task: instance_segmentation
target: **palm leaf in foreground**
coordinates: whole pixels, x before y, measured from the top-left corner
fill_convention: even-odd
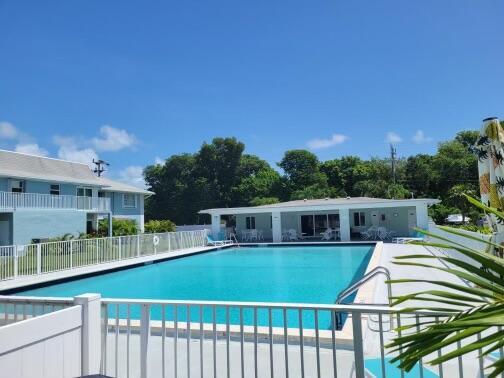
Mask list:
[[[413,321],[398,328],[399,335],[388,344],[389,351],[397,353],[391,362],[399,362],[399,366],[407,371],[411,370],[417,362],[442,348],[451,347],[451,351],[426,361],[434,366],[475,351],[481,356],[485,356],[504,347],[504,266],[504,260],[489,253],[477,251],[464,244],[421,230],[417,230],[439,241],[435,242],[412,242],[414,244],[455,250],[470,259],[474,264],[449,256],[417,255],[399,256],[394,259],[395,264],[413,266],[421,268],[438,270],[456,276],[467,284],[423,279],[402,279],[388,281],[393,284],[410,283],[429,283],[440,288],[391,298],[395,307],[415,300],[415,305],[400,309],[398,313],[410,313],[414,311],[423,311],[419,323]],[[503,247],[493,242],[479,239],[449,227],[440,227],[443,231],[468,239],[474,239],[487,244],[487,251]],[[490,378],[495,377],[504,371],[504,361],[502,357],[487,366]],[[469,198],[470,202],[504,220],[504,214],[497,210],[483,205],[473,198]],[[445,263],[442,267],[429,264],[431,259],[438,259]]]

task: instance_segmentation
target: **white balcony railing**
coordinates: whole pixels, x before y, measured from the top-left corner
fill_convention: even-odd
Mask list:
[[[0,209],[13,209],[22,208],[45,209],[70,209],[81,210],[104,211],[110,211],[110,198],[94,197],[82,197],[67,195],[55,195],[32,193],[22,193],[0,192]]]

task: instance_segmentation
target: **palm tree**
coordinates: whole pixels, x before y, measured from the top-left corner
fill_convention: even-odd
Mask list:
[[[420,330],[416,331],[417,324],[403,326],[396,330],[404,332],[387,345],[391,352],[397,352],[398,356],[393,358],[391,362],[399,362],[399,366],[407,371],[411,370],[417,362],[442,348],[453,346],[453,350],[427,362],[433,365],[437,365],[452,359],[479,350],[482,356],[486,356],[504,346],[504,330],[499,327],[504,326],[504,260],[487,252],[474,250],[466,245],[422,230],[417,230],[438,241],[432,242],[414,242],[417,244],[455,250],[473,260],[474,265],[453,257],[441,256],[412,255],[396,257],[394,263],[444,271],[469,282],[469,286],[461,285],[450,282],[436,281],[425,279],[407,279],[391,280],[391,284],[412,283],[429,283],[439,286],[440,290],[429,290],[393,298],[393,306],[399,305],[411,300],[421,301],[423,305],[401,309],[400,312],[409,312],[415,310],[425,310],[432,311],[433,315],[423,316],[420,322]],[[491,371],[488,377],[495,377],[504,371],[504,361],[502,357],[485,368]],[[470,202],[482,210],[496,215],[499,219],[504,217],[504,213],[488,207],[471,197],[466,197]],[[442,230],[457,236],[480,241],[482,240],[453,228],[439,226]],[[428,259],[440,259],[448,263],[448,267],[440,267],[428,264]],[[501,250],[502,246],[491,241],[485,241],[490,250]],[[437,323],[433,317],[442,313],[444,321]]]

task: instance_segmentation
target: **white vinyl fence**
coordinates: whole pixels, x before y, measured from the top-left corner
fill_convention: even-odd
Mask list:
[[[164,233],[131,235],[127,236],[61,241],[24,245],[0,247],[0,280],[13,279],[23,276],[29,276],[70,269],[86,266],[150,255],[207,246],[206,230],[191,231]]]
[[[455,243],[459,243],[463,246],[482,252],[487,250],[488,246],[485,241],[490,241],[491,235],[468,231],[460,229],[456,230],[466,235],[480,239],[481,241],[470,239],[444,231],[437,226],[432,219],[429,222],[429,226],[428,231],[434,234],[447,239]],[[475,261],[453,249],[437,248],[439,250],[446,256],[453,257],[471,264],[475,264]],[[432,237],[428,237],[428,240],[436,243],[447,244],[446,242]]]

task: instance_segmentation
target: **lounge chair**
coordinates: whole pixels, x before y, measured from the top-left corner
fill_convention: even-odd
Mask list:
[[[321,240],[324,241],[324,240],[328,241],[332,239],[333,237],[333,230],[330,228],[327,229],[327,230],[322,233],[322,237]]]
[[[291,241],[298,241],[300,239],[296,230],[292,229],[289,229],[288,232],[288,240]]]
[[[364,363],[365,373],[365,378],[383,378],[382,373],[382,369],[381,358],[373,358],[371,359],[365,359]],[[401,377],[401,370],[395,365],[390,362],[391,358],[385,358],[385,369],[386,377],[393,378],[397,378]],[[404,378],[416,378],[420,377],[420,367],[417,363],[410,372],[404,372]],[[435,373],[423,366],[422,368],[423,378],[438,378],[439,376]],[[355,376],[354,375],[355,366],[353,366],[350,376],[351,377]]]
[[[233,241],[231,240],[214,240],[211,236],[207,235],[207,245],[214,246],[220,246],[233,244]]]

